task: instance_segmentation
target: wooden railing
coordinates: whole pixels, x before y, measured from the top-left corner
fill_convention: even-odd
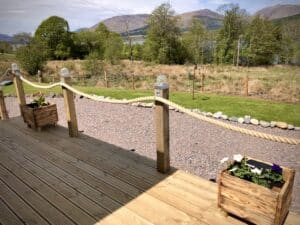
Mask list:
[[[34,87],[46,89],[58,86],[62,87],[66,115],[69,133],[69,137],[76,137],[79,135],[74,98],[74,94],[78,94],[97,101],[121,104],[126,104],[139,101],[154,101],[155,105],[156,137],[157,165],[157,171],[164,173],[170,170],[169,139],[169,106],[170,106],[197,119],[231,130],[252,136],[262,138],[273,141],[290,144],[300,144],[300,139],[296,139],[273,135],[244,128],[232,125],[232,124],[206,117],[194,112],[168,100],[169,98],[169,88],[165,79],[164,82],[160,81],[155,85],[154,96],[144,97],[128,100],[118,100],[114,99],[106,100],[100,99],[96,97],[79,91],[71,86],[71,78],[67,69],[63,68],[61,71],[61,82],[50,85],[43,86],[35,84],[22,77],[17,65],[13,63],[12,70],[14,83],[16,90],[17,97],[20,108],[26,104],[25,95],[23,85],[23,81]],[[0,113],[2,119],[7,119],[8,117],[5,105],[2,90],[0,93]]]

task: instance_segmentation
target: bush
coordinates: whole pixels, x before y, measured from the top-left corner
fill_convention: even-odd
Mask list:
[[[103,76],[103,64],[101,60],[99,60],[99,56],[96,52],[92,52],[87,56],[85,61],[83,63],[83,68],[85,71],[87,76],[95,76],[100,77],[102,74]]]
[[[38,43],[32,43],[27,46],[25,46],[21,47],[17,50],[16,55],[17,60],[23,69],[27,71],[30,75],[36,75],[39,69],[40,70],[42,71],[46,63],[46,53],[43,49],[42,45]]]

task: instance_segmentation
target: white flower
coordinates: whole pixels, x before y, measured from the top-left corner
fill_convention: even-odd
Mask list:
[[[234,167],[228,171],[233,172],[237,170],[239,168],[236,167]]]
[[[233,157],[234,161],[239,162],[241,162],[244,157],[240,154],[235,154]]]
[[[223,164],[229,160],[229,157],[227,157],[223,158],[220,162],[222,164]]]
[[[263,169],[253,168],[255,169],[251,169],[252,174],[253,173],[257,173],[255,174],[261,175]]]

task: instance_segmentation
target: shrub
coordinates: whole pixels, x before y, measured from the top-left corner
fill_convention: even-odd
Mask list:
[[[23,69],[27,71],[30,75],[36,75],[38,70],[43,70],[44,67],[46,63],[46,53],[43,49],[43,47],[41,44],[32,42],[32,43],[26,46],[22,47],[21,47],[17,50],[16,55],[17,60]]]
[[[83,68],[88,76],[95,76],[100,77],[102,74],[103,76],[103,64],[101,60],[99,60],[99,54],[98,56],[97,52],[92,52],[87,56],[85,61],[83,63]]]

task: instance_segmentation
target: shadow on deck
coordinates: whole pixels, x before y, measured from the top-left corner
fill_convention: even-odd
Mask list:
[[[9,225],[20,224],[78,224],[82,225],[103,224],[129,225],[138,224],[199,224],[226,225],[245,224],[234,218],[226,215],[217,208],[217,185],[201,178],[173,168],[169,174],[164,175],[157,172],[155,168],[156,164],[153,160],[121,148],[81,134],[79,138],[69,138],[67,129],[63,127],[47,128],[40,132],[36,132],[26,127],[21,118],[15,118],[0,122],[0,223]],[[296,225],[296,215],[290,214],[285,224]]]

